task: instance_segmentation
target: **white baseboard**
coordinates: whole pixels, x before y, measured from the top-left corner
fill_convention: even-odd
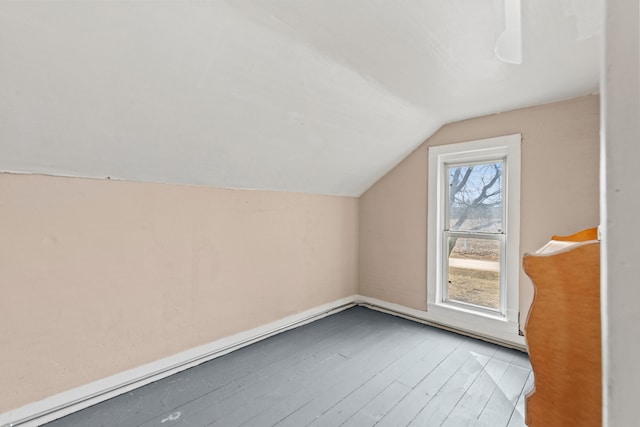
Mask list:
[[[517,326],[509,325],[505,324],[505,329],[498,329],[494,327],[490,329],[491,335],[484,334],[477,329],[477,325],[484,320],[476,316],[471,320],[464,316],[455,316],[456,313],[451,314],[444,320],[442,314],[436,312],[432,309],[428,311],[419,310],[393,303],[366,296],[358,295],[354,302],[359,305],[370,307],[374,309],[396,315],[458,333],[498,344],[504,346],[517,349],[522,351],[526,351],[526,343],[524,337],[518,335]]]
[[[7,412],[0,414],[0,426],[5,427],[19,426],[24,427],[38,426],[109,399],[213,359],[274,335],[303,325],[346,309],[355,305],[356,294],[279,320],[268,324],[221,339],[127,371],[69,390]]]
[[[118,374],[60,393],[37,402],[31,403],[16,409],[0,414],[0,426],[5,427],[19,426],[24,427],[38,426],[109,399],[231,352],[274,335],[312,322],[356,305],[360,305],[460,333],[522,350],[526,348],[523,337],[487,337],[466,329],[464,325],[445,324],[436,320],[431,313],[361,295],[352,295],[244,332],[239,333]]]

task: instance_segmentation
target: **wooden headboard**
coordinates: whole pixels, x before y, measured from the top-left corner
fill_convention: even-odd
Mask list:
[[[600,243],[597,239],[597,229],[593,228],[569,236],[557,237],[535,253],[525,255],[523,261],[525,271],[533,281],[535,289],[534,298],[525,327],[525,336],[534,373],[534,388],[528,395],[526,401],[526,422],[529,427],[578,426],[583,427],[602,426],[601,328],[600,313]]]

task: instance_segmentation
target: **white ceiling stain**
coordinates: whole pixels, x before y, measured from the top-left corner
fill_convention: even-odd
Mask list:
[[[0,171],[24,172],[161,182],[358,196],[446,122],[598,92],[600,4],[596,1],[522,1],[523,65],[501,63],[494,55],[495,42],[504,29],[504,6],[501,0],[418,1],[350,0],[215,0],[210,1],[48,2],[0,2]]]

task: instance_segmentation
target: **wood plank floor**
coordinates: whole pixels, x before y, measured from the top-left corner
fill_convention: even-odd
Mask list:
[[[524,426],[524,394],[531,388],[533,380],[530,363],[526,354],[360,307],[355,307],[345,311],[278,335],[154,383],[52,422],[49,426],[296,426],[466,426],[507,427]]]

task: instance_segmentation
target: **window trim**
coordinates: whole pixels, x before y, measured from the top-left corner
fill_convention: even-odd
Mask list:
[[[428,180],[427,293],[427,310],[435,320],[447,325],[498,338],[515,340],[518,335],[519,283],[520,256],[519,251],[520,217],[520,200],[521,134],[508,135],[472,141],[428,147]],[[504,315],[465,307],[457,304],[449,304],[443,301],[441,284],[443,279],[445,261],[443,257],[443,222],[446,216],[443,200],[446,190],[444,186],[444,172],[447,163],[489,161],[505,157],[505,169],[504,174],[506,197],[504,224],[506,249],[503,269],[507,282],[507,288]]]

